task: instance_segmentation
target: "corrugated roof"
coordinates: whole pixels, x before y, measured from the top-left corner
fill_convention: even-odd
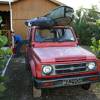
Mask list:
[[[19,1],[17,0],[0,0],[0,4],[1,3],[7,4],[9,1],[12,2]]]
[[[21,0],[0,0],[0,3],[8,3],[9,1],[14,2],[19,1]],[[48,0],[56,4],[61,5],[66,5],[56,0]]]
[[[64,6],[65,6],[65,4],[61,2],[60,2],[57,0],[48,0],[59,5]]]
[[[19,1],[17,0],[0,0],[0,2],[10,2],[8,1],[12,2]]]

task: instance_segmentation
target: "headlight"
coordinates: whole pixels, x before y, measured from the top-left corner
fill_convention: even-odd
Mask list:
[[[95,62],[91,62],[87,64],[88,69],[92,70],[96,69],[96,63]]]
[[[43,70],[42,68],[43,74],[47,74],[45,75],[52,73],[53,69],[53,67],[49,65],[43,66]]]

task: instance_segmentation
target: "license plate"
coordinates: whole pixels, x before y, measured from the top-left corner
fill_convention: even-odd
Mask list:
[[[65,80],[63,81],[63,85],[77,85],[83,83],[83,80],[81,79],[72,79],[68,80]]]

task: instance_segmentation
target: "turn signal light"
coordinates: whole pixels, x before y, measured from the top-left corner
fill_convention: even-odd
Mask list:
[[[54,84],[51,82],[46,82],[48,83],[44,83],[43,86],[44,87],[52,86]]]
[[[92,77],[94,78],[89,78],[90,81],[94,81],[98,80],[98,77]]]

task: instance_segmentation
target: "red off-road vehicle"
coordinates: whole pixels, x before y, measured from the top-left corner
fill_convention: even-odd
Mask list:
[[[37,97],[37,90],[38,92],[38,96],[41,92],[41,89],[46,88],[51,88],[67,86],[81,85],[84,89],[89,89],[91,83],[98,82],[100,79],[100,68],[99,63],[95,55],[88,51],[78,45],[78,41],[73,29],[71,28],[73,27],[62,26],[44,27],[34,26],[30,28],[27,34],[28,46],[27,44],[26,56],[27,66],[30,70],[32,74],[33,92],[35,97],[36,95]]]

